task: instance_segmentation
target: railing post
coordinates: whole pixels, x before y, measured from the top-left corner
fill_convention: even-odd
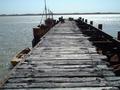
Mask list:
[[[118,31],[118,34],[117,39],[120,40],[120,31]]]
[[[84,18],[82,18],[82,22],[84,22]]]
[[[93,21],[90,21],[90,25],[93,25]]]
[[[103,25],[102,24],[98,24],[98,29],[102,30],[103,29]]]
[[[80,20],[83,18],[79,17],[79,21]]]
[[[87,19],[85,19],[85,23],[87,23]]]
[[[97,31],[97,36],[98,38],[102,38],[103,37],[102,33],[98,32]],[[103,25],[102,24],[98,24],[98,29],[101,30],[103,29]]]
[[[92,30],[93,22],[94,21],[90,21],[90,25],[92,26],[89,26],[89,30]]]

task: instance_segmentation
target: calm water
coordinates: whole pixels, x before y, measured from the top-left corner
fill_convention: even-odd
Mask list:
[[[16,16],[12,17],[8,16],[9,17],[0,17],[0,78],[2,78],[9,70],[10,65],[10,61],[15,54],[21,50],[27,47],[31,47],[31,42],[33,37],[32,34],[32,28],[37,26],[40,22],[41,18],[40,16]],[[117,33],[120,29],[120,15],[80,15],[85,18],[87,18],[90,22],[90,20],[94,21],[94,24],[97,28],[97,24],[101,24],[105,25],[103,27],[104,31],[108,33],[114,37],[116,37]],[[81,17],[77,15],[73,17],[76,18]],[[69,16],[64,16],[67,17],[71,17]],[[56,18],[58,17],[60,16],[56,16]]]
[[[15,54],[23,49],[27,47],[31,47],[31,42],[33,37],[32,36],[32,28],[38,25],[40,20],[40,17],[36,17],[20,16],[17,16],[13,17],[0,17],[0,77],[2,77],[8,72],[10,65],[10,61]]]

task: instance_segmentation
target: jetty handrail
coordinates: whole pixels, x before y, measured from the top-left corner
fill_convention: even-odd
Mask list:
[[[115,39],[113,39],[115,38],[110,35],[99,29],[89,24],[87,24],[95,30],[103,34],[104,36],[105,37],[110,40],[114,42],[115,43],[119,44],[120,46],[120,41]]]
[[[78,20],[78,22],[80,22],[84,25],[90,28],[92,30],[90,31],[95,31],[101,33],[106,39],[111,41],[117,45],[114,46],[118,46],[116,47],[120,49],[120,41],[116,39],[110,35],[98,28],[96,28],[96,27],[92,25],[87,23],[88,22],[84,22],[84,20],[80,19],[82,20]]]

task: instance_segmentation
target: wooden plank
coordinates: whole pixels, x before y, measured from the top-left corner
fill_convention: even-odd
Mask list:
[[[16,90],[120,90],[116,87],[81,87],[77,88],[48,88],[50,89],[42,88],[43,89],[39,88],[35,88],[25,89],[13,89]],[[14,90],[12,89],[3,89],[6,90]]]
[[[93,51],[96,51],[95,47],[92,48],[88,47],[83,47],[79,46],[77,47],[71,46],[69,47],[62,46],[58,47],[37,47],[32,50],[36,50],[34,52],[37,50],[47,50],[45,51],[54,50],[86,50],[93,49]]]
[[[22,78],[18,79],[20,78],[15,78],[9,79],[7,83],[30,83],[28,82],[37,83],[46,83],[44,82],[52,83],[50,82],[57,83],[81,83],[85,84],[87,81],[90,85],[90,83],[94,83],[99,82],[99,84],[103,83],[107,85],[105,86],[116,86],[116,87],[120,86],[120,77],[119,79],[115,77],[108,77],[104,78],[98,77],[75,77],[71,78],[65,77],[58,77],[60,78],[54,77],[48,77],[46,78]],[[114,78],[111,80],[107,79],[109,78]],[[114,80],[117,79],[119,80]]]
[[[82,78],[78,77],[69,78],[65,77],[67,78],[63,77],[58,77],[60,78],[54,77],[49,77],[45,78],[19,78],[21,79],[17,78],[13,78],[8,80],[7,83],[29,83],[30,81],[34,83],[35,83],[50,82],[48,83],[52,82],[57,83],[81,83],[90,82],[90,83],[98,81],[96,82],[105,82],[104,78],[96,77],[80,77]]]
[[[35,55],[40,54],[53,54],[51,55],[57,54],[61,55],[62,54],[86,54],[90,52],[86,49],[87,50],[83,49],[75,49],[77,50],[73,49],[69,50],[65,49],[53,49],[49,50],[51,49],[48,50],[47,48],[43,50],[34,50],[36,51],[31,53],[32,55],[35,54],[33,55],[37,54]],[[91,51],[91,53],[92,53],[92,52]]]
[[[30,54],[43,54],[47,53],[50,54],[48,53],[55,54],[53,53],[60,54],[88,54],[86,53],[92,54],[97,53],[95,48],[89,48],[85,47],[87,48],[81,47],[82,48],[78,47],[43,47],[39,48],[35,48],[34,50],[35,51]]]
[[[99,82],[99,84],[103,83],[107,85],[105,86],[114,86],[119,87],[120,85],[120,77],[108,77],[104,78],[98,77],[75,77],[71,78],[63,77],[56,78],[58,77],[48,77],[46,78],[22,78],[18,79],[20,78],[15,78],[9,79],[7,83],[30,83],[28,82],[37,83],[42,83],[46,82],[51,83],[51,82],[58,83],[81,83],[85,84],[87,81],[89,84],[93,83],[93,84],[97,82]]]
[[[112,77],[108,77],[104,78],[109,82],[109,85],[118,86],[119,88],[120,84],[120,77],[119,76],[116,76]]]
[[[86,60],[68,60],[70,59],[66,60],[65,59],[63,60],[56,60],[52,59],[54,60],[40,60],[36,61],[38,60],[35,61],[27,60],[20,65],[25,65],[26,63],[26,65],[30,64],[34,66],[43,64],[54,65],[92,65],[90,64],[95,65],[105,65],[108,63],[104,61],[99,60],[101,59]]]
[[[45,73],[45,71],[41,69],[42,70],[28,69],[27,70],[23,69],[21,70],[17,69],[16,71],[11,74],[10,78],[14,78],[12,77],[16,78],[21,77],[101,77],[105,76],[103,77],[110,76],[114,76],[114,73],[111,71],[109,71],[103,70],[104,71],[100,70],[96,70],[82,71],[83,70],[77,71],[53,71],[55,72],[47,71]]]
[[[11,88],[10,89],[14,88],[12,89],[16,88],[14,89],[19,88],[17,89],[26,88],[67,88],[80,87],[94,87],[94,86],[98,87],[102,86],[101,87],[103,86],[104,88],[105,84],[104,83],[100,84],[101,83],[94,82],[94,84],[92,83],[89,84],[89,82],[83,83],[51,83],[53,82],[49,83],[45,82],[47,83],[27,83],[29,84],[25,83],[11,83],[5,84],[7,85],[3,88],[9,88],[7,89]]]
[[[37,60],[55,60],[53,59],[58,60],[66,60],[64,59],[73,60],[85,60],[98,59],[106,59],[106,56],[98,55],[82,54],[66,54],[60,55],[59,54],[57,55],[58,54],[54,55],[47,54],[49,55],[45,54],[47,55],[32,55],[29,57],[27,57],[27,60],[34,60],[32,61]]]
[[[67,49],[69,50],[65,49],[53,49],[49,50],[51,49],[48,50],[47,48],[43,50],[36,50],[30,54],[33,55],[37,55],[44,54],[42,55],[48,54],[52,54],[53,55],[57,54],[61,55],[68,54],[96,54],[96,51],[90,50],[92,51],[85,49],[73,49],[69,48],[72,50]]]
[[[67,70],[72,70],[70,71],[75,70],[81,71],[80,70],[85,71],[94,70],[92,71],[96,70],[95,71],[99,70],[97,71],[102,70],[102,71],[107,70],[105,71],[109,70],[108,71],[113,69],[109,68],[105,65],[54,65],[48,64],[50,65],[46,64],[42,64],[38,66],[38,65],[35,66],[30,64],[28,65],[21,65],[18,67],[16,68],[19,69],[25,69],[23,70],[28,69],[32,69],[41,70],[39,69],[48,70],[53,70],[60,71],[64,70],[62,71]]]
[[[76,55],[77,54],[73,55],[45,55],[47,56],[39,55],[33,55],[32,57],[32,55],[26,59],[29,60],[29,59],[32,60],[44,60],[48,59],[47,60],[54,59],[58,60],[56,59],[60,60],[63,59],[61,60],[65,59],[63,60],[67,59],[71,59],[69,60],[73,59],[73,60],[77,59],[81,60],[80,59],[84,60],[82,59],[89,59],[87,60],[91,59],[91,56],[87,54],[82,54],[78,55],[80,54]],[[97,59],[97,58],[96,57],[96,59]]]
[[[52,47],[55,46],[53,47],[58,46],[56,47],[65,46],[72,46],[79,47],[77,46],[88,47],[93,47],[92,44],[88,44],[90,43],[86,41],[82,42],[68,42],[66,39],[66,42],[50,42],[46,41],[42,43],[38,44],[43,47],[45,46],[46,47],[50,46],[48,47]]]
[[[49,35],[44,38],[45,40],[45,38],[49,38],[56,39],[54,38],[58,39],[62,38],[63,39],[74,39],[72,40],[77,39],[81,39],[81,38],[86,40],[87,39],[89,38],[87,37],[86,37],[81,34],[82,35],[78,34],[72,35],[74,34],[64,35],[58,34],[56,35]]]
[[[111,87],[111,86],[104,84],[106,83],[100,82],[102,83],[95,81],[97,82],[93,82],[89,83],[91,82],[79,83],[52,83],[54,82],[49,83],[45,82],[47,83],[11,83],[5,84],[7,85],[3,88],[13,89],[15,88],[15,89],[30,88],[72,88],[87,87]]]

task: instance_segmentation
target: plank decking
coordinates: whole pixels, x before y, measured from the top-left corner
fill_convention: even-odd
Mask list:
[[[6,90],[14,90],[12,89],[21,90],[119,90],[118,88],[120,85],[120,77],[116,77],[112,71],[112,69],[107,67],[106,62],[103,60],[107,58],[106,57],[102,55],[97,54],[95,47],[92,44],[88,39],[89,37],[84,36],[76,25],[77,24],[73,21],[67,21],[66,19],[65,23],[60,23],[58,24],[49,31],[42,39],[36,47],[32,50],[30,54],[26,57],[25,62],[20,63],[11,74],[7,82],[4,84],[3,89]]]

